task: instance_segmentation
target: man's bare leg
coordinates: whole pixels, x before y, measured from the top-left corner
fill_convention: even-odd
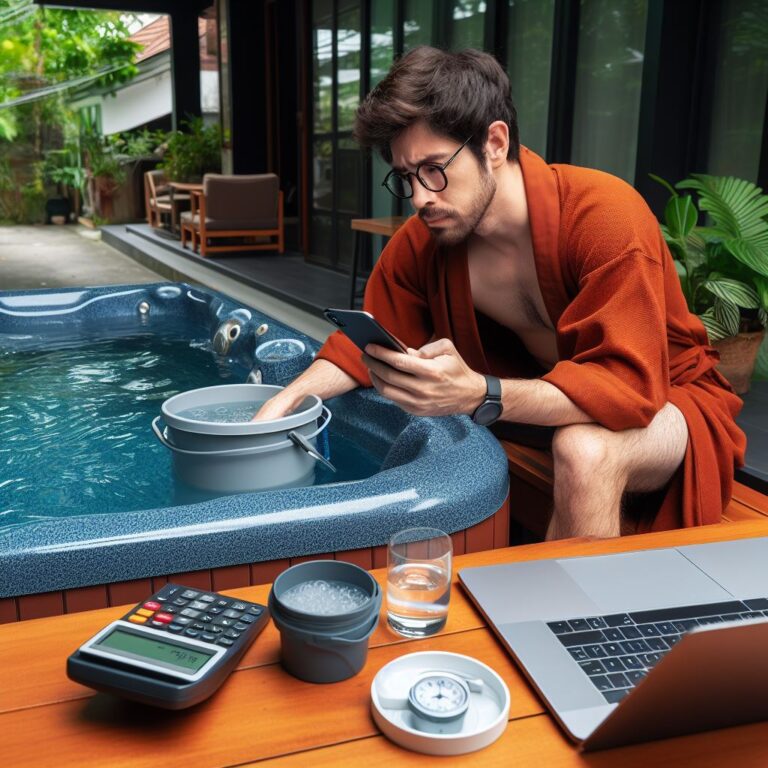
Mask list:
[[[576,424],[558,428],[553,440],[554,474],[554,510],[547,534],[547,540],[578,536],[612,537],[620,535],[621,517],[621,500],[625,491],[647,492],[659,489],[668,482],[684,458],[688,437],[687,425],[680,411],[669,402],[654,418],[648,427],[614,432],[595,424]]]

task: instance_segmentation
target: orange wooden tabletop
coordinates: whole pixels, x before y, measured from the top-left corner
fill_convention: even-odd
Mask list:
[[[391,237],[408,218],[404,216],[396,216],[394,217],[386,217],[363,219],[351,219],[350,226],[352,230]]]
[[[5,664],[0,680],[0,727],[3,763],[14,768],[26,766],[182,766],[188,767],[271,765],[281,766],[430,765],[440,759],[407,751],[387,741],[376,729],[370,714],[369,691],[373,677],[384,664],[405,653],[428,650],[452,651],[472,656],[494,668],[509,686],[512,702],[509,726],[498,741],[479,752],[443,761],[452,766],[570,766],[605,767],[768,766],[768,722],[586,755],[580,754],[556,726],[537,697],[456,582],[455,573],[459,568],[518,560],[596,554],[768,535],[768,521],[754,521],[599,541],[578,539],[457,556],[448,625],[442,633],[425,640],[406,640],[389,632],[383,620],[372,637],[366,667],[355,677],[335,684],[315,685],[292,678],[279,666],[279,635],[271,622],[240,662],[239,667],[212,698],[192,709],[176,712],[153,709],[94,692],[66,679],[65,658],[106,623],[122,615],[127,608],[111,608],[0,626],[0,656]],[[264,604],[269,587],[255,586],[226,592]],[[373,573],[382,585],[385,574],[381,568]]]

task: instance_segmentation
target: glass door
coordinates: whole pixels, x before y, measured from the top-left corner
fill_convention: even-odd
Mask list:
[[[353,257],[354,240],[350,225],[351,219],[362,216],[365,209],[365,166],[362,153],[352,138],[352,128],[362,89],[361,0],[314,0],[312,7],[312,97],[310,245],[309,261],[347,272]]]

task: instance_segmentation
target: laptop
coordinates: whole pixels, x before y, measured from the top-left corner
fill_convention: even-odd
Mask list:
[[[586,752],[768,719],[768,537],[749,539],[609,555],[542,560],[462,569],[458,574],[462,585],[571,739]]]

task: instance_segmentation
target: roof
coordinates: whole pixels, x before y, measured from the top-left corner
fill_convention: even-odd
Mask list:
[[[136,56],[136,64],[170,50],[171,46],[171,37],[169,16],[162,15],[131,36],[130,40],[143,46]],[[217,70],[217,59],[215,51],[209,54],[207,39],[208,23],[215,24],[215,20],[210,20],[198,18],[198,34],[200,42],[200,61],[202,70]]]

